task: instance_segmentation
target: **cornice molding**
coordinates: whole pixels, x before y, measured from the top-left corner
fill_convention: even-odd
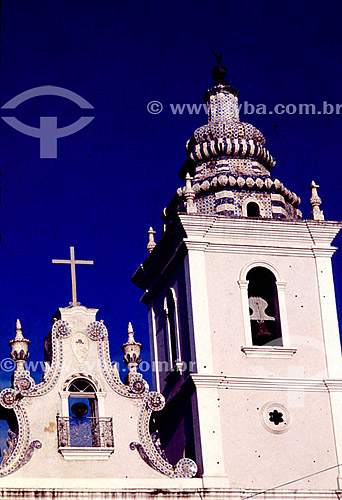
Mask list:
[[[145,291],[142,301],[149,302],[152,292],[158,285],[160,278],[173,261],[181,256],[180,250],[209,252],[216,253],[265,255],[286,257],[331,258],[336,249],[330,244],[342,227],[342,222],[275,219],[250,219],[246,217],[228,217],[220,215],[197,214],[179,214],[179,223],[172,232],[167,231],[147,258],[139,267],[131,279],[131,281]]]
[[[182,479],[167,478],[162,480],[155,478],[101,478],[93,479],[89,488],[89,478],[63,478],[61,487],[61,478],[43,478],[35,479],[18,477],[15,487],[6,483],[2,490],[6,498],[16,498],[20,496],[24,488],[30,495],[42,498],[51,498],[57,494],[59,499],[68,500],[74,497],[76,487],[83,500],[91,500],[95,498],[105,498],[108,493],[114,498],[119,498],[149,500],[155,496],[158,490],[162,492],[163,499],[190,498],[205,498],[209,500],[241,500],[253,497],[265,499],[294,500],[336,500],[342,492],[334,487],[328,490],[280,489],[273,489],[268,492],[261,490],[254,489],[222,487],[223,483],[228,482],[226,478],[211,477]],[[105,480],[106,487],[102,486]]]
[[[317,253],[313,253],[313,248],[307,247],[309,248],[277,246],[272,246],[269,244],[260,245],[250,244],[239,244],[228,242],[210,242],[186,239],[184,241],[187,249],[193,251],[203,251],[211,253],[246,254],[254,253],[255,254],[265,255],[265,251],[267,250],[267,255],[298,257],[307,257],[311,258],[320,257],[326,257],[330,258],[336,250],[336,247],[330,247],[322,249],[315,249]]]
[[[329,392],[342,392],[342,379],[325,379],[324,381],[327,388]]]
[[[224,244],[244,241],[246,244],[255,245],[266,247],[287,247],[290,245],[294,248],[308,248],[331,249],[330,245],[342,226],[342,222],[322,221],[293,220],[275,219],[252,219],[236,217],[228,217],[216,215],[204,215],[200,214],[186,215],[179,214],[179,218],[186,232],[187,240],[192,241],[199,241],[218,244],[224,242]]]
[[[194,384],[197,388],[214,388],[221,389],[244,390],[264,390],[273,391],[271,390],[310,392],[342,392],[342,379],[298,379],[282,378],[242,377],[236,377],[225,375],[214,375],[190,374]]]

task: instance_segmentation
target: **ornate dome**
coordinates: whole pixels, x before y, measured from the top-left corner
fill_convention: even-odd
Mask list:
[[[238,91],[225,82],[226,69],[222,65],[218,65],[213,70],[213,76],[217,77],[213,87],[205,93],[204,97],[208,110],[208,123],[196,129],[193,135],[186,143],[186,152],[189,158],[195,162],[211,158],[228,157],[235,158],[237,157],[258,159],[269,171],[275,164],[275,160],[264,146],[266,141],[262,133],[255,127],[248,123],[241,122],[239,118]]]
[[[174,199],[164,212],[164,220],[170,220],[176,212],[215,214],[238,217],[285,218],[295,219],[302,217],[299,208],[300,198],[288,189],[277,179],[271,177],[270,173],[276,161],[265,147],[265,137],[255,126],[240,121],[238,100],[239,92],[225,81],[226,69],[219,63],[213,70],[214,86],[205,92],[204,98],[208,111],[208,123],[197,128],[186,144],[187,158],[179,173],[180,177],[186,181],[186,186],[178,189]]]

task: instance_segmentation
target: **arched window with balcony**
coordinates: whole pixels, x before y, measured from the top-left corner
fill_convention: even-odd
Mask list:
[[[68,400],[69,414],[70,440],[70,446],[99,446],[99,439],[100,433],[99,426],[98,403],[96,395],[96,389],[92,383],[86,379],[80,378],[73,381],[69,387],[69,396]]]
[[[95,382],[85,377],[73,377],[66,382],[64,390],[60,393],[62,400],[62,415],[57,415],[58,433],[58,440],[59,450],[65,458],[77,455],[77,459],[86,459],[90,455],[101,459],[101,456],[108,456],[114,451],[113,428],[112,418],[103,415],[103,397],[105,394],[99,390]]]

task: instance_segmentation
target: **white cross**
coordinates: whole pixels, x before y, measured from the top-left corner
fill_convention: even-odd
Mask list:
[[[94,263],[93,261],[77,260],[75,260],[75,254],[74,247],[70,247],[70,260],[65,260],[53,259],[52,262],[54,264],[70,264],[71,266],[71,270],[72,292],[72,302],[69,304],[72,306],[80,305],[81,304],[77,302],[76,285],[76,265],[78,264],[82,264],[93,265]]]

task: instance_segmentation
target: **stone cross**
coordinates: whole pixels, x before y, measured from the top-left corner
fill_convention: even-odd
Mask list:
[[[75,260],[75,254],[74,247],[70,247],[70,260],[66,260],[54,259],[52,261],[53,264],[70,264],[71,266],[71,270],[72,292],[72,302],[70,302],[70,305],[73,306],[79,305],[81,304],[77,302],[76,283],[76,265],[81,264],[93,265],[94,263],[93,261],[77,260]]]

